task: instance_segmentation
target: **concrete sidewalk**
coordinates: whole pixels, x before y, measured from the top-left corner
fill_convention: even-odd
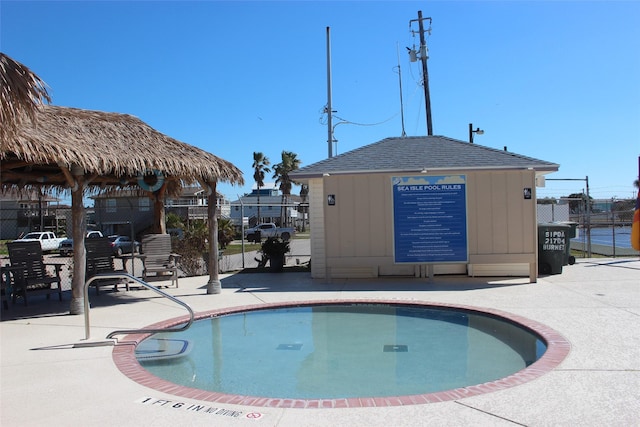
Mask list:
[[[314,280],[306,273],[254,274],[222,274],[222,295],[206,295],[207,277],[180,278],[180,287],[163,289],[199,312],[230,307],[293,301],[359,299],[389,299],[465,305],[500,310],[536,321],[556,330],[571,343],[571,352],[556,369],[530,382],[495,392],[437,403],[404,406],[331,409],[299,409],[258,407],[218,403],[215,411],[199,411],[194,409],[212,403],[180,398],[142,386],[118,370],[112,356],[113,346],[72,348],[73,344],[86,343],[84,316],[69,316],[69,295],[62,303],[35,296],[26,308],[20,303],[2,311],[1,333],[0,423],[3,427],[20,426],[141,426],[219,425],[224,426],[502,426],[640,426],[640,259],[579,259],[575,265],[564,267],[563,274],[543,277],[535,284],[528,284],[526,278],[470,278],[462,276],[437,276],[431,281],[415,279],[333,280],[329,283]],[[130,291],[90,293],[90,342],[103,341],[107,334],[117,329],[138,328],[185,315],[185,310],[147,290],[134,288]]]

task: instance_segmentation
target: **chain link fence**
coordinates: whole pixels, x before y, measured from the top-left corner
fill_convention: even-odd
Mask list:
[[[9,264],[8,253],[5,243],[19,238],[32,231],[51,231],[58,237],[67,237],[66,225],[71,223],[71,207],[51,206],[45,203],[40,206],[36,204],[21,206],[16,206],[18,203],[4,202],[0,204],[0,262],[4,265]],[[62,289],[68,291],[71,287],[71,275],[73,268],[71,257],[61,257],[57,251],[53,251],[44,254],[45,262],[53,262],[63,264],[61,271]]]
[[[576,237],[571,240],[571,249],[578,252],[576,256],[589,257],[596,255],[611,257],[623,257],[640,255],[631,245],[631,228],[635,206],[635,199],[591,199],[587,205],[586,197],[581,198],[563,198],[554,203],[538,203],[538,223],[567,222],[576,224]]]
[[[33,231],[51,231],[59,238],[71,237],[71,229],[72,219],[70,207],[44,204],[40,205],[17,206],[17,203],[3,202],[0,206],[0,262],[4,265],[9,264],[8,253],[6,243],[19,238]],[[116,208],[109,206],[98,206],[87,209],[87,220],[88,228],[102,231],[105,236],[114,235],[122,235],[130,237],[134,240],[141,241],[142,236],[150,232],[153,219],[153,214],[146,204],[130,203],[122,204]],[[183,230],[169,230],[174,237],[173,251],[182,255],[183,263],[180,276],[208,275],[207,255],[204,251],[191,248],[185,248],[180,241],[184,236]],[[219,271],[223,273],[257,266],[260,253],[248,249],[238,254],[220,254],[219,259]],[[71,288],[71,278],[73,270],[73,255],[63,256],[55,250],[44,254],[45,262],[49,262],[62,264],[61,274],[63,291]],[[188,219],[187,224],[197,221],[207,223],[207,206],[185,206],[175,205],[166,207],[167,213],[171,212]],[[125,254],[114,261],[116,269],[124,269],[135,276],[141,276],[143,269],[142,260]],[[296,252],[289,262],[294,263],[308,262],[310,258],[310,248]],[[238,227],[236,238],[240,238],[240,228]]]
[[[571,249],[577,251],[576,256],[588,257],[599,255],[610,257],[627,256],[638,256],[640,253],[631,247],[631,227],[635,206],[635,199],[592,199],[587,205],[586,198],[561,198],[550,204],[549,199],[538,200],[538,223],[563,222],[571,222],[576,224],[576,237],[571,240]],[[67,206],[45,205],[35,208],[31,206],[20,207],[15,204],[3,202],[0,206],[0,260],[4,266],[9,262],[5,242],[14,240],[31,231],[53,231],[59,238],[71,235],[71,208]],[[140,211],[132,212],[117,219],[109,216],[108,207],[101,209],[88,209],[88,224],[94,228],[101,230],[105,235],[116,234],[138,237],[147,232],[140,224],[144,219]],[[253,267],[257,265],[257,253],[253,251],[235,255],[223,255],[219,260],[221,272]],[[45,254],[46,260],[64,264],[62,271],[63,289],[70,289],[73,257],[62,256],[56,251]],[[127,269],[134,274],[141,275],[142,265],[139,259],[127,264]],[[203,260],[196,274],[207,274],[207,269],[202,254],[195,254]],[[306,262],[309,258],[309,250],[299,252],[303,257],[292,260]],[[116,263],[124,261],[120,259]]]

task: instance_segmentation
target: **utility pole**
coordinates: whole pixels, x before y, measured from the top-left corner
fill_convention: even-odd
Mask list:
[[[401,137],[403,138],[407,136],[405,131],[404,118],[403,96],[402,89],[402,79],[401,72],[400,59],[399,50],[397,47],[398,65],[399,87],[401,115],[401,120],[402,130]]]
[[[427,66],[428,52],[425,38],[423,21],[428,19],[431,24],[431,17],[423,18],[422,11],[418,11],[418,18],[420,42],[420,58],[422,63],[423,79],[423,83],[425,99],[426,120],[427,126],[427,135],[429,136],[433,135],[431,112],[431,107],[429,85],[428,70]],[[410,23],[414,22],[417,20],[411,20]]]
[[[328,117],[327,123],[328,131],[328,158],[333,157],[333,152],[332,148],[334,140],[333,134],[332,117],[332,93],[331,70],[331,55],[330,32],[330,27],[326,27],[326,36],[327,70],[327,110],[326,110]]]

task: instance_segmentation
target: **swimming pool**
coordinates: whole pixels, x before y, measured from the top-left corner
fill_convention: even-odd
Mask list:
[[[135,381],[171,389],[173,394],[190,395],[199,392],[199,399],[216,401],[232,399],[259,406],[312,407],[314,402],[331,402],[329,406],[360,406],[368,399],[390,405],[446,400],[512,386],[538,376],[559,362],[558,357],[569,348],[558,334],[542,325],[509,315],[467,307],[383,301],[322,301],[243,307],[201,314],[190,329],[181,333],[134,337],[139,343],[136,350],[121,354],[123,362],[133,366],[131,358],[141,358]],[[175,319],[170,325],[180,324],[180,319]]]

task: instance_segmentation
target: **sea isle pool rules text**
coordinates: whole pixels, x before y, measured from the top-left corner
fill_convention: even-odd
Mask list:
[[[466,187],[466,178],[463,174],[449,176],[422,176],[392,177],[394,228],[394,251],[396,263],[423,263],[468,262],[467,240]]]

